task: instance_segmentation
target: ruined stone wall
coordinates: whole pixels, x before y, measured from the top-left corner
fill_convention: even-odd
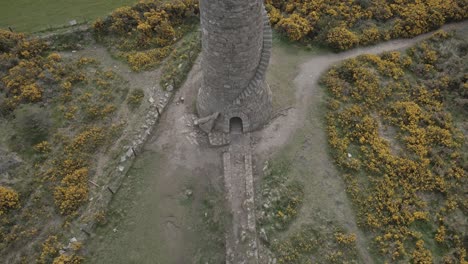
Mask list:
[[[229,128],[229,119],[233,117],[240,117],[243,121],[245,130],[250,131],[260,128],[268,121],[271,110],[271,93],[268,86],[264,82],[266,69],[270,60],[271,38],[271,29],[262,2],[258,0],[225,0],[221,1],[201,0],[200,5],[202,33],[202,60],[203,82],[198,95],[197,106],[200,117],[207,116],[216,112],[220,113],[214,128],[228,132]]]

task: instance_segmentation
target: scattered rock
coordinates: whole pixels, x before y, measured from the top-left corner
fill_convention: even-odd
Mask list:
[[[214,123],[221,113],[217,112],[211,115],[198,119],[194,121],[194,124],[199,126],[202,130],[208,133],[211,132],[212,129],[214,125]]]
[[[173,85],[168,85],[166,88],[166,90],[170,92],[173,91],[174,88]]]
[[[224,146],[230,144],[230,141],[229,134],[227,134],[219,132],[209,132],[208,135],[209,142],[211,146],[218,146],[216,147]]]
[[[246,234],[245,230],[242,230],[241,235],[241,242],[245,242],[245,241],[247,237],[247,232]]]
[[[152,96],[151,98],[150,96],[149,101],[152,105],[155,101]]]
[[[259,231],[260,238],[266,242],[268,242],[268,238],[266,232],[264,228],[261,228],[260,233]]]
[[[118,166],[118,170],[121,172],[125,171],[124,170],[124,166]]]
[[[134,154],[132,148],[129,148],[126,153],[126,156],[129,158],[133,156]]]

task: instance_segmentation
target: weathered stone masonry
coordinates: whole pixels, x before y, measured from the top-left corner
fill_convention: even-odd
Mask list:
[[[200,117],[204,117],[219,113],[213,125],[214,130],[229,132],[229,120],[234,117],[242,118],[244,132],[252,131],[260,128],[268,122],[271,112],[271,92],[265,81],[265,74],[270,59],[272,39],[270,24],[261,0],[200,0],[202,35],[202,61],[203,81],[198,95],[197,108]],[[204,130],[210,130],[211,126]]]

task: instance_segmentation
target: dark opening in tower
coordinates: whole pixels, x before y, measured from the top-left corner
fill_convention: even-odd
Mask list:
[[[230,123],[230,132],[237,133],[242,133],[243,131],[243,122],[241,118],[239,117],[232,117],[230,120],[229,125]]]

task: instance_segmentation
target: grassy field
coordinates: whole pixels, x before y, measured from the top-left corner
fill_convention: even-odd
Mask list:
[[[18,0],[14,1],[8,0],[0,0],[0,28],[12,27],[16,31],[29,32],[33,32],[61,26],[68,25],[68,21],[75,20],[78,22],[92,21],[98,17],[104,16],[117,7],[134,4],[138,0],[101,0],[97,1],[93,0],[62,0],[58,1],[52,0]]]

